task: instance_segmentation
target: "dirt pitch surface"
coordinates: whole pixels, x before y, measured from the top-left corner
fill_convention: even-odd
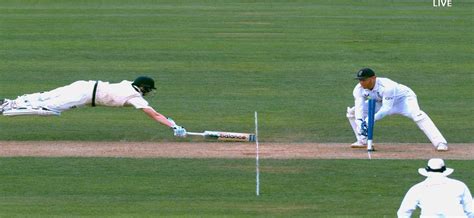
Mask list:
[[[256,158],[256,145],[252,143],[196,143],[150,142],[88,142],[66,141],[0,141],[0,157],[23,157],[27,156],[34,157],[117,157],[150,158],[160,157],[173,158]],[[297,143],[293,144],[285,143],[261,143],[259,151],[260,158],[289,159],[368,159],[368,152],[364,149],[352,149],[349,144],[331,143]],[[431,144],[376,144],[376,152],[371,152],[371,159],[428,159],[434,157],[438,157],[446,159],[474,159],[474,144],[450,144],[450,150],[446,152],[436,152]]]

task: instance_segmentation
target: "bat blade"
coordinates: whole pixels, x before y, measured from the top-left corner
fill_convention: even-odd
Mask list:
[[[245,133],[228,132],[218,131],[203,131],[205,132],[201,133],[188,132],[188,135],[196,135],[203,136],[206,138],[211,139],[215,139],[221,141],[225,141],[246,142],[251,142],[255,141],[255,134]]]
[[[205,135],[206,134],[212,137],[217,138],[217,140],[224,141],[233,141],[250,142],[255,141],[255,134],[245,133],[228,132],[212,131],[205,131]]]

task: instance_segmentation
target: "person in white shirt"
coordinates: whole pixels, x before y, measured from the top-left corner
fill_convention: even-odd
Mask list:
[[[151,118],[159,123],[172,128],[175,136],[182,137],[186,137],[186,129],[178,125],[171,119],[166,117],[154,110],[144,98],[149,93],[156,89],[154,80],[146,76],[139,76],[133,81],[129,81],[125,80],[119,83],[112,83],[100,81],[77,81],[71,84],[49,91],[23,95],[13,100],[7,99],[0,100],[0,114],[7,116],[35,115],[48,116],[54,115],[58,116],[64,111],[74,108],[85,106],[101,106],[122,107],[131,106],[141,110]]]
[[[473,205],[472,196],[468,188],[463,182],[446,177],[454,171],[452,168],[447,168],[443,160],[438,158],[434,158],[429,160],[426,168],[421,168],[417,171],[422,175],[427,177],[425,180],[415,185],[409,189],[404,198],[397,213],[399,218],[411,217],[412,214],[418,206],[421,210],[420,217],[463,217],[474,218]]]
[[[360,80],[353,90],[353,95],[355,102],[354,107],[347,107],[347,117],[356,137],[357,141],[350,146],[353,148],[365,148],[367,145],[367,129],[368,99],[376,99],[376,107],[374,120],[377,121],[389,115],[399,114],[409,118],[414,121],[429,139],[437,151],[448,151],[448,145],[446,140],[428,115],[423,111],[419,107],[416,94],[407,86],[397,83],[387,78],[376,77],[375,72],[369,68],[363,68],[357,72],[356,79]]]

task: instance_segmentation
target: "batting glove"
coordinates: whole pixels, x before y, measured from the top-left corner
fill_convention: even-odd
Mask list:
[[[179,137],[184,137],[182,138],[186,137],[187,133],[186,129],[184,127],[180,126],[176,126],[178,125],[172,127],[174,132],[174,136]]]
[[[168,118],[168,120],[171,124],[172,122],[172,127],[170,128],[172,128],[174,132],[174,136],[179,137],[184,137],[182,138],[186,137],[187,133],[186,129],[183,127],[176,124],[175,121],[170,118]]]

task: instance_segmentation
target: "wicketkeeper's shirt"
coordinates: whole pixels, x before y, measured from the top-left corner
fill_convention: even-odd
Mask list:
[[[408,87],[404,85],[395,82],[387,78],[381,78],[377,77],[374,88],[371,90],[365,89],[359,84],[356,85],[353,91],[353,95],[355,100],[355,113],[356,119],[363,119],[363,105],[367,99],[374,99],[380,104],[381,102],[382,105],[375,115],[375,121],[379,120],[386,116],[388,112],[392,109],[395,101],[405,98],[409,96],[416,96],[414,92]]]

